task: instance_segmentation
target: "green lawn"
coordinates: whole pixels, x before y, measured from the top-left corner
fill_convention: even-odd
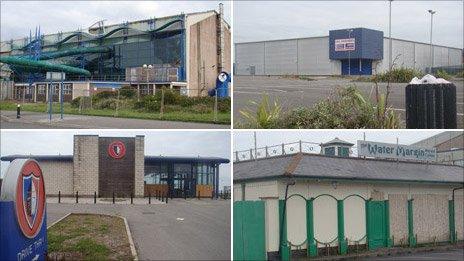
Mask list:
[[[122,219],[115,217],[102,215],[84,214],[73,214],[53,226],[47,231],[48,241],[48,257],[52,260],[124,260],[132,260],[132,255],[129,243],[125,229],[125,225]]]
[[[64,103],[64,113],[67,114],[114,117],[143,119],[160,120],[175,121],[194,122],[207,123],[230,124],[230,112],[218,112],[218,121],[214,123],[214,113],[191,113],[182,111],[166,112],[161,119],[159,113],[153,113],[126,109],[117,111],[117,115],[115,110],[103,109],[88,109],[84,110],[80,114],[78,108],[74,108],[68,103]],[[25,103],[20,106],[23,111],[41,112],[46,113],[48,105],[45,103]],[[17,103],[9,101],[2,101],[0,104],[0,110],[16,110]],[[60,107],[59,103],[53,103],[53,113],[60,113]]]

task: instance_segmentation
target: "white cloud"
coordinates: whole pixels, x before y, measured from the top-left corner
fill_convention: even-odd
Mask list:
[[[29,30],[34,30],[35,26],[40,26],[43,32],[48,33],[55,33],[59,31],[71,31],[81,28],[86,28],[99,20],[106,19],[106,24],[120,23],[128,21],[147,19],[153,17],[160,17],[174,15],[182,13],[199,12],[210,10],[218,10],[219,1],[191,1],[193,2],[180,1],[70,1],[2,1],[0,5],[1,9],[0,15],[1,19],[1,41],[18,38],[22,38],[29,35]],[[229,1],[222,1],[224,5],[225,19],[230,22],[231,10]]]
[[[329,30],[354,27],[364,27],[383,31],[388,34],[388,1],[310,1],[306,2],[300,1],[294,2],[290,1],[280,2],[253,2],[235,1],[234,6],[234,41],[239,42],[328,35]],[[426,11],[431,8],[437,11],[434,17],[434,44],[463,48],[463,1],[393,1],[392,6],[392,37],[423,42],[429,42],[430,14]]]

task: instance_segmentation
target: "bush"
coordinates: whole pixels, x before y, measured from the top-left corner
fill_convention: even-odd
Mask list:
[[[446,80],[451,80],[452,76],[449,74],[444,70],[439,70],[435,73],[435,77],[438,78],[442,78]]]
[[[117,93],[116,93],[112,91],[104,91],[97,93],[92,96],[97,100],[98,100],[110,98],[115,98],[117,97]]]
[[[79,108],[80,104],[81,97],[77,97],[70,102],[71,107],[75,108]]]
[[[350,86],[346,88],[339,89],[329,98],[316,104],[311,108],[299,108],[294,110],[280,118],[277,124],[280,128],[315,128],[330,129],[341,128],[345,129],[364,128],[400,128],[400,123],[399,118],[396,112],[390,108],[385,108],[385,95],[379,93],[379,103],[371,103],[355,86]]]
[[[116,109],[118,100],[113,98],[109,98],[111,99],[104,99],[100,100],[94,104],[94,108],[97,109],[109,109],[114,110]]]
[[[124,87],[120,89],[120,96],[122,96],[122,97],[130,99],[135,97],[136,95],[136,91],[132,89],[129,87]]]
[[[461,72],[457,72],[455,76],[455,77],[460,78],[464,78],[464,71],[459,71]]]
[[[160,111],[161,103],[158,101],[156,96],[152,95],[148,95],[144,97],[142,102],[143,106],[144,109],[149,112],[158,112]],[[139,105],[138,102],[137,105]]]
[[[192,106],[191,107],[191,112],[198,113],[212,113],[214,108],[204,104],[196,104]]]
[[[421,78],[423,75],[421,72],[411,68],[407,68],[401,67],[403,68],[394,68],[393,70],[375,75],[371,78],[372,81],[383,82],[387,82],[389,81],[395,83],[405,83],[409,82],[415,77]]]
[[[250,104],[256,107],[255,110],[247,108],[244,110],[239,111],[242,116],[247,120],[243,127],[248,128],[256,128],[260,129],[275,128],[278,121],[280,117],[280,114],[282,109],[279,103],[276,100],[272,103],[269,102],[269,98],[267,94],[265,94],[262,99],[259,103],[255,101],[250,101]]]
[[[224,98],[222,99],[218,99],[218,111],[223,112],[230,112],[231,110],[231,99],[229,98]]]

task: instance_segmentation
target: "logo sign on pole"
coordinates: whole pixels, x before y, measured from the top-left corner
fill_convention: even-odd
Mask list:
[[[39,165],[35,160],[29,159],[15,159],[9,166],[3,180],[0,195],[0,260],[45,260],[47,249],[46,220],[46,201],[45,186],[42,171]]]
[[[125,156],[126,150],[126,148],[123,142],[118,140],[113,142],[108,146],[108,152],[109,156],[115,159],[120,159]]]
[[[358,152],[358,156],[372,157],[379,158],[397,159],[406,160],[429,161],[435,161],[437,153],[435,148],[428,148],[405,145],[397,144],[384,143],[365,141],[358,140],[357,145]]]
[[[335,51],[354,51],[355,49],[355,38],[349,38],[345,39],[335,39]]]

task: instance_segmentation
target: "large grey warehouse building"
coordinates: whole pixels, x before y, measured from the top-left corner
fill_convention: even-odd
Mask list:
[[[384,36],[382,31],[373,30],[364,28],[354,28],[352,29],[330,30],[328,36],[278,40],[240,43],[235,43],[235,63],[234,74],[239,75],[369,75],[387,70],[389,66],[389,38]],[[425,72],[430,65],[430,44],[392,38],[392,56],[395,61],[396,67],[402,67],[413,68]],[[433,45],[432,57],[432,67],[462,66],[463,56],[463,50],[458,48],[437,45]]]

